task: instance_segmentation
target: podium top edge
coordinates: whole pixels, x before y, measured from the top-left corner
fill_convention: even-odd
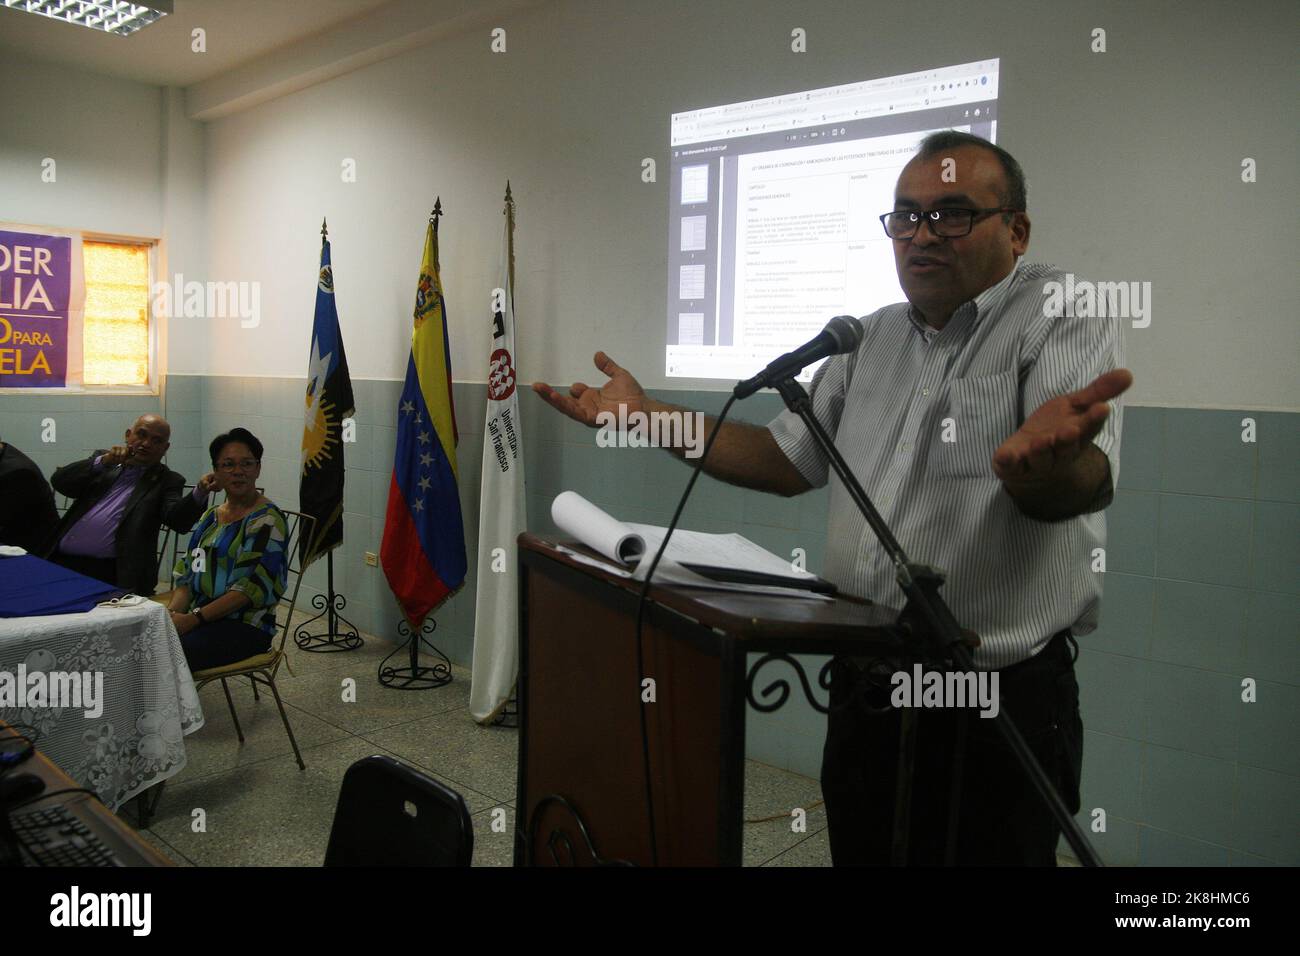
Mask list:
[[[897,648],[897,610],[856,597],[841,595],[825,600],[677,586],[652,584],[648,600],[719,634],[736,640],[742,650],[757,652],[780,650],[795,653],[824,654],[871,654],[886,645]],[[640,594],[641,584],[580,562],[558,550],[560,544],[582,551],[581,547],[524,531],[518,538],[521,565],[545,571],[558,565],[587,579],[617,589],[633,607]]]

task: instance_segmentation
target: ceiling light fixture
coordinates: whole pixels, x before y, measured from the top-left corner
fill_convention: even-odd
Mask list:
[[[0,4],[7,8],[40,15],[121,36],[127,36],[173,12],[174,0],[151,0],[148,5],[121,0],[0,0]]]

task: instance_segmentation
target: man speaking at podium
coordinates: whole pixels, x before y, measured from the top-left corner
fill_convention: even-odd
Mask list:
[[[827,359],[809,388],[815,413],[912,560],[936,566],[948,575],[942,593],[961,625],[979,634],[976,667],[998,671],[998,695],[1071,812],[1078,812],[1082,744],[1073,636],[1095,629],[1101,597],[1105,522],[1118,470],[1121,417],[1106,404],[1130,387],[1132,375],[1120,366],[1120,319],[1061,306],[1059,270],[1019,262],[1029,243],[1025,180],[1019,164],[1002,149],[969,134],[950,131],[929,135],[898,177],[893,211],[881,216],[907,300],[863,318],[865,332],[857,351]],[[919,711],[909,863],[1053,865],[1060,828],[990,721],[971,709]],[[850,701],[857,662],[845,659],[836,670],[821,774],[834,864],[884,864],[890,861],[901,710],[889,708],[888,685],[870,700],[884,715]],[[827,483],[829,466],[798,417],[786,411],[765,427],[726,422],[702,466],[712,477],[742,486],[791,497]],[[844,590],[893,607],[902,604],[894,569],[838,479],[832,475],[824,575]],[[578,382],[564,395],[539,382],[533,389],[558,410],[593,427],[599,412],[675,410],[647,396],[632,375],[600,351],[595,364],[610,380],[597,389]],[[955,839],[947,856],[955,741],[962,726],[965,740]]]

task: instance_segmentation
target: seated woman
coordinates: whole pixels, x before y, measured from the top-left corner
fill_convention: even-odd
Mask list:
[[[287,580],[288,557],[286,545],[288,523],[284,514],[257,489],[263,444],[246,429],[236,428],[215,438],[209,447],[217,488],[226,490],[226,502],[209,509],[197,523],[185,554],[178,561],[173,575],[177,584],[168,607],[192,672],[227,665],[268,650],[276,629],[275,610]]]

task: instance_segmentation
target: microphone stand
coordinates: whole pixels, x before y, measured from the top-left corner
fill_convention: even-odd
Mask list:
[[[897,623],[905,639],[915,635],[923,650],[939,660],[950,655],[957,669],[975,671],[973,659],[963,640],[959,625],[939,591],[945,576],[932,566],[911,562],[813,412],[808,393],[790,375],[773,383],[788,408],[800,417],[894,564],[896,578],[907,599]],[[1102,863],[1003,706],[992,720],[1057,821],[1079,860],[1086,866],[1098,866]],[[892,852],[894,864],[906,863],[908,822],[916,744],[915,716],[911,708],[904,711],[900,739],[900,766]],[[954,835],[950,828],[948,836],[951,845]]]

